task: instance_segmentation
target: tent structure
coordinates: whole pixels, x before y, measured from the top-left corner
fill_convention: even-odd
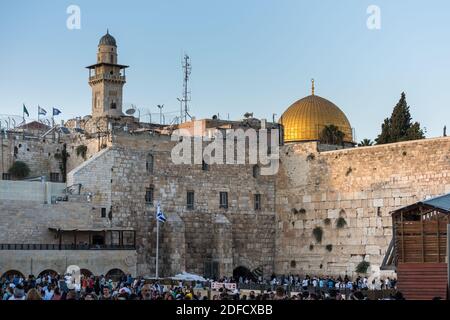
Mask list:
[[[398,287],[407,299],[425,300],[437,297],[446,298],[448,287],[448,264],[447,233],[450,220],[450,194],[425,200],[406,207],[401,208],[392,212],[393,226],[393,251],[392,260],[396,268],[398,279]]]
[[[187,281],[194,281],[204,282],[208,281],[204,278],[198,275],[193,274],[185,272],[181,272],[183,273],[178,274],[171,278],[172,280]]]

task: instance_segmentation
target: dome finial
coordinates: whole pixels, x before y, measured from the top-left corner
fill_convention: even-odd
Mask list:
[[[315,95],[315,80],[314,79],[315,78],[311,79],[312,87],[312,95]]]
[[[107,34],[109,34],[109,28],[107,28]]]

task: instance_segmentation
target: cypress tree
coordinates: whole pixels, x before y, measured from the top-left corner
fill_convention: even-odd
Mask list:
[[[380,135],[375,140],[377,144],[386,144],[391,142],[390,127],[391,127],[389,118],[386,118],[384,121],[383,125],[382,123],[382,130]]]
[[[403,92],[399,101],[393,110],[391,117],[386,119],[382,125],[382,130],[380,134],[376,140],[377,144],[393,143],[402,141],[422,139],[425,138],[424,134],[418,122],[413,123],[411,122],[412,118],[410,112],[409,107],[406,100],[406,94]]]

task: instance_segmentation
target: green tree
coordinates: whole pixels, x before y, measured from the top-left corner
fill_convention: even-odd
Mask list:
[[[377,144],[395,143],[396,142],[412,140],[423,139],[425,138],[424,133],[418,122],[412,123],[412,119],[409,107],[406,100],[406,94],[403,92],[399,101],[393,110],[391,117],[384,120],[382,126],[382,130],[376,141]]]
[[[66,182],[67,176],[67,162],[70,155],[67,151],[67,145],[65,144],[63,144],[63,148],[61,152],[55,154],[55,158],[60,161],[60,168],[63,179],[63,182]]]
[[[390,129],[391,129],[390,120],[391,119],[387,118],[384,121],[383,125],[382,123],[382,130],[379,136],[375,140],[377,144],[386,144],[392,142],[391,138]]]
[[[373,141],[369,139],[364,139],[357,145],[360,147],[371,146],[373,145]]]
[[[370,262],[362,260],[356,267],[356,269],[355,271],[360,274],[366,274],[370,266]]]
[[[344,141],[344,132],[340,131],[338,127],[334,125],[326,125],[320,133],[319,138],[320,142],[324,144],[337,145],[342,145]]]
[[[81,156],[84,160],[86,160],[87,146],[83,145],[79,145],[78,147],[77,145],[76,152],[77,156]]]
[[[25,178],[30,174],[30,170],[27,164],[21,161],[15,161],[8,171],[14,178],[21,179]]]

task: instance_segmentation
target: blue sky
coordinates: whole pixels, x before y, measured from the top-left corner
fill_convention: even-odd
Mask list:
[[[28,105],[32,117],[36,117],[37,105],[49,109],[55,105],[63,111],[59,119],[90,114],[91,92],[87,82],[88,72],[84,67],[95,62],[98,41],[108,28],[119,44],[119,63],[130,65],[124,92],[124,103],[133,103],[143,110],[158,113],[156,104],[164,104],[167,112],[179,110],[177,99],[181,94],[182,86],[181,60],[185,51],[191,56],[193,65],[191,86],[192,94],[191,113],[199,119],[219,113],[222,118],[240,119],[247,110],[258,117],[272,119],[273,112],[279,117],[290,104],[310,93],[310,78],[316,78],[316,93],[336,103],[346,114],[356,131],[357,139],[375,138],[385,117],[389,116],[402,91],[406,92],[414,120],[418,120],[427,130],[427,137],[440,136],[444,125],[450,126],[450,45],[449,0],[418,1],[414,0],[307,0],[230,0],[224,1],[204,0],[96,1],[75,0],[9,1],[1,0],[0,6],[0,114],[21,114],[22,103]],[[367,7],[373,4],[381,7],[381,30],[370,30],[366,27]],[[66,29],[67,6],[77,4],[81,10],[81,30]]]

